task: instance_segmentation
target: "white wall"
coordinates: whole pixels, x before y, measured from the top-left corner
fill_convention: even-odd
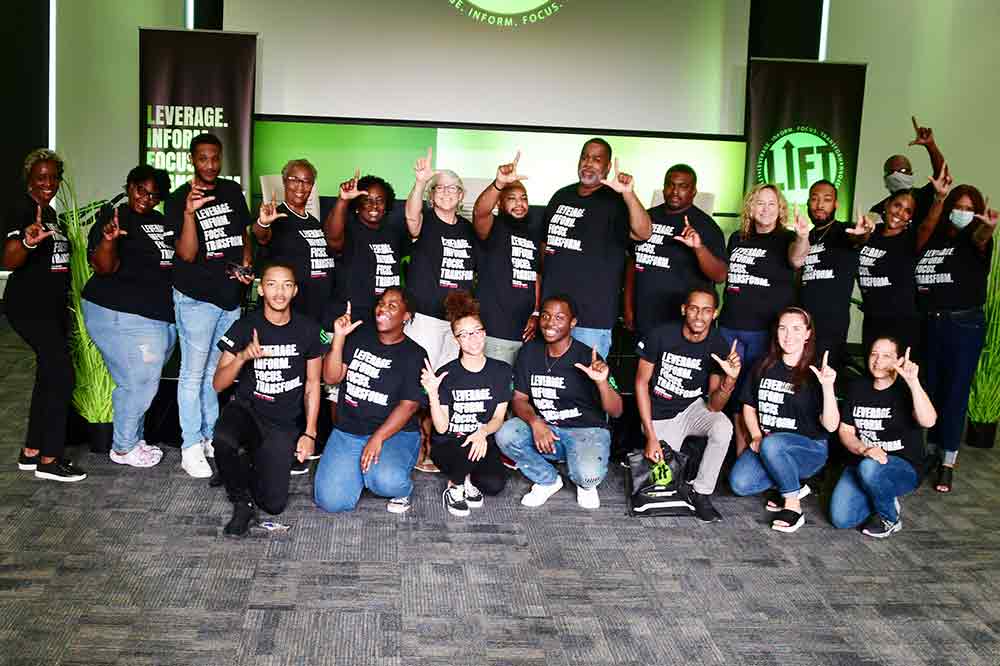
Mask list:
[[[64,158],[81,203],[109,196],[119,191],[129,170],[138,164],[139,100],[138,27],[184,27],[184,0],[57,0],[56,54],[57,80],[56,103],[56,149]]]

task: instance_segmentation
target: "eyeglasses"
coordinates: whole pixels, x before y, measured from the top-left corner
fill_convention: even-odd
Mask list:
[[[438,193],[447,193],[451,194],[456,193],[461,190],[460,186],[452,184],[453,185],[438,185],[434,186],[433,190]]]
[[[135,185],[135,190],[136,198],[140,199],[147,198],[154,201],[159,200],[159,196],[158,192],[146,190],[142,185]]]
[[[310,187],[314,184],[314,180],[300,178],[293,176],[289,176],[285,178],[285,182],[291,185],[306,186],[310,186]]]
[[[476,338],[481,336],[485,334],[485,328],[478,328],[472,330],[462,331],[455,334],[455,337],[461,340],[466,340],[472,338]]]

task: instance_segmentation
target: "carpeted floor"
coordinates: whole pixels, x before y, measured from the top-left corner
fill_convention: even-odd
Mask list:
[[[177,449],[168,449],[162,464],[147,471],[121,467],[86,451],[70,451],[91,477],[77,485],[43,482],[15,469],[33,373],[31,356],[7,326],[0,326],[0,461],[0,663],[44,666],[96,664],[149,665],[237,664],[256,665],[591,665],[714,664],[766,666],[929,665],[998,666],[1000,653],[1000,451],[964,449],[953,495],[941,497],[926,485],[903,502],[904,531],[883,542],[832,529],[816,496],[806,499],[807,524],[794,536],[768,530],[760,499],[717,494],[716,504],[726,520],[706,526],[691,519],[626,518],[620,469],[601,486],[602,509],[585,513],[567,488],[541,509],[526,510],[517,503],[529,484],[517,474],[505,492],[467,519],[447,518],[440,500],[442,478],[418,473],[413,511],[401,518],[384,512],[384,501],[366,495],[353,515],[323,515],[311,503],[311,476],[293,478],[293,499],[281,520],[292,527],[283,537],[262,533],[236,543],[220,536],[230,509],[223,492],[182,473]]]

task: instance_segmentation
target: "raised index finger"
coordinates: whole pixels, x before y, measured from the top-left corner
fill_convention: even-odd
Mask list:
[[[822,366],[824,370],[828,367],[828,360],[829,350],[828,350],[824,352],[824,354],[822,362]]]
[[[429,146],[427,152],[428,167],[430,167],[430,165],[432,158],[433,150],[431,146]]]
[[[907,347],[905,351],[904,358],[905,362],[908,363],[910,362],[910,354],[911,348]]]
[[[346,303],[346,309],[345,314],[350,317],[351,311],[351,303],[349,299]]]
[[[592,347],[592,366],[598,359],[598,355],[596,345]]]
[[[516,154],[512,162],[512,164],[514,167],[516,173],[516,168],[518,164],[519,160],[521,156],[521,151],[517,150]]]
[[[916,116],[911,116],[913,127],[915,131],[919,132],[919,125],[915,117]]]
[[[734,339],[731,346],[730,355],[735,354],[738,342],[738,340]]]

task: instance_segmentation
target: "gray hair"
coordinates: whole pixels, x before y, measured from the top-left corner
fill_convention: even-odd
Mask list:
[[[303,167],[311,173],[311,177],[315,182],[318,172],[314,165],[308,160],[304,158],[289,160],[284,166],[281,171],[282,180],[286,179],[289,172],[296,167]]]
[[[26,184],[30,179],[31,172],[35,165],[41,162],[50,161],[54,162],[57,166],[57,176],[60,181],[63,179],[64,167],[64,160],[54,151],[42,148],[38,148],[30,152],[26,157],[24,161],[24,177]]]
[[[458,207],[461,208],[464,198],[465,191],[464,183],[459,175],[454,171],[447,169],[439,169],[429,181],[425,190],[425,198],[431,202],[431,194],[438,183],[441,176],[447,176],[455,180],[460,192]]]

